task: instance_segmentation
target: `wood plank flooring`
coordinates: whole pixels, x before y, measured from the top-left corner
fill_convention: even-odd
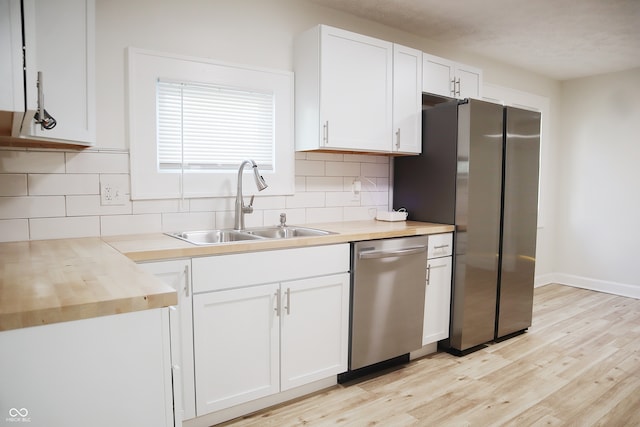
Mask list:
[[[460,358],[444,353],[429,355],[395,371],[332,388],[304,398],[225,423],[226,426],[431,426],[640,426],[640,300],[558,285],[548,285],[535,290],[533,324],[527,333]]]

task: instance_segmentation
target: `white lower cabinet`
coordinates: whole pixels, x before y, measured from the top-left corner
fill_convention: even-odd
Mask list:
[[[451,288],[452,278],[452,233],[429,235],[429,241],[426,280],[425,307],[423,329],[423,346],[449,337],[450,311]]]
[[[282,300],[281,321],[281,390],[286,390],[337,374],[346,370],[347,363],[349,293],[349,275],[344,273],[335,275],[319,277],[283,283],[281,287]]]
[[[141,268],[153,274],[176,290],[178,297],[178,304],[169,308],[169,312],[171,368],[173,388],[173,405],[174,427],[180,427],[183,420],[195,417],[195,394],[193,354],[192,309],[190,270],[191,259],[143,263],[139,264]]]
[[[5,331],[0,332],[0,412],[3,426],[13,425],[83,427],[169,427],[174,425],[171,410],[171,378],[169,364],[169,333],[167,308],[152,309]]]
[[[220,410],[285,391],[336,375],[347,370],[349,302],[349,244],[336,245],[197,258],[193,258],[193,308],[196,403],[196,413],[198,417]]]
[[[196,380],[197,412],[198,416],[275,393],[279,391],[279,329],[277,314],[274,309],[278,284],[265,285],[203,294],[194,296],[194,336],[197,382]]]

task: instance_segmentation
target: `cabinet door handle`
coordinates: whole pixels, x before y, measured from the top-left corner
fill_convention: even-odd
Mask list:
[[[278,288],[275,294],[276,300],[276,306],[274,310],[276,311],[276,316],[278,316],[278,318],[281,314],[281,292],[279,288]]]
[[[458,77],[456,81],[457,88],[456,95],[459,96],[460,96],[460,77]]]
[[[325,121],[324,125],[323,126],[323,141],[324,145],[328,145],[329,132],[329,128],[328,121]]]
[[[428,286],[430,284],[430,280],[431,266],[432,265],[428,264],[427,269],[426,285]]]
[[[290,288],[287,288],[286,293],[286,305],[285,307],[287,316],[288,315],[290,315],[290,297],[291,291],[290,293]]]
[[[434,246],[434,249],[441,249],[449,247],[449,244],[446,244],[442,245]]]
[[[190,285],[189,287],[190,282],[189,277],[189,267],[190,266],[186,265],[184,271],[185,287],[184,285],[185,297],[189,297],[189,293]]]
[[[455,90],[455,86],[456,82],[455,77],[449,82],[451,83],[450,88],[450,93],[455,96],[456,91]]]
[[[400,128],[398,128],[396,132],[396,149],[399,150],[401,145],[400,140]]]

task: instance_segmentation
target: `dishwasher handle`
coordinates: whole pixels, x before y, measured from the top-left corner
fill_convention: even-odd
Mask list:
[[[419,254],[425,252],[427,248],[425,244],[420,246],[416,246],[403,249],[392,250],[370,251],[363,251],[358,254],[359,259],[373,259],[393,257],[404,256]]]

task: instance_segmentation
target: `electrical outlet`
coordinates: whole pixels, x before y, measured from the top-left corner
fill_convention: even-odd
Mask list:
[[[100,193],[101,197],[101,205],[124,205],[125,201],[126,195],[123,188],[113,183],[104,182],[106,183],[101,183],[101,189]]]

